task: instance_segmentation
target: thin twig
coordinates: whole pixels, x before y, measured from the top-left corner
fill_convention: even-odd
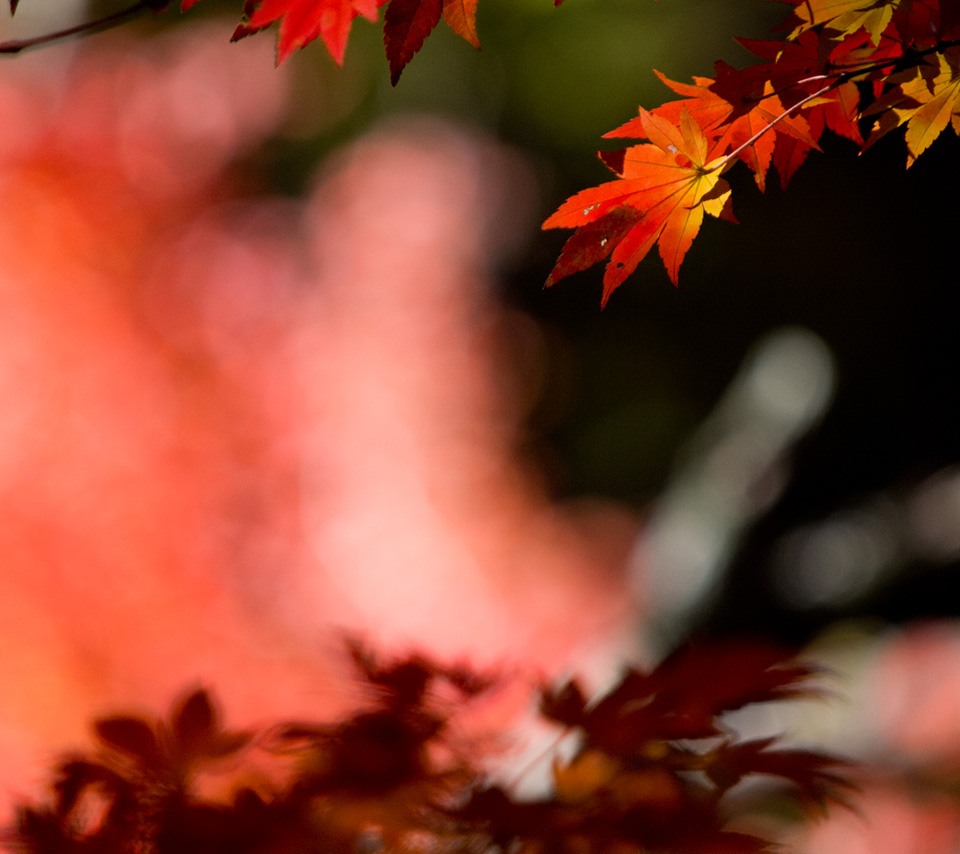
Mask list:
[[[768,98],[781,95],[803,85],[824,80],[834,80],[839,84],[876,71],[881,71],[892,67],[897,70],[904,70],[922,65],[925,57],[933,54],[942,53],[951,48],[960,46],[960,39],[939,41],[936,45],[920,51],[912,50],[890,59],[878,60],[867,59],[858,63],[836,63],[828,62],[823,73],[800,79],[773,91],[766,92],[758,97],[745,99],[747,103],[759,103]]]
[[[77,35],[87,35],[115,27],[148,10],[158,12],[167,6],[166,0],[162,4],[154,0],[139,0],[134,5],[96,20],[31,38],[11,40],[0,43],[0,54],[15,55],[25,50],[50,44]]]
[[[766,92],[759,97],[749,98],[745,98],[744,102],[750,104],[758,104],[767,99],[773,97],[778,97],[785,93],[790,92],[803,85],[824,80],[829,80],[836,79],[836,77],[828,74],[820,74],[800,79],[778,89],[772,89],[770,92]]]
[[[810,101],[838,86],[843,81],[840,77],[831,81],[820,89],[804,98],[784,111],[763,128],[738,147],[729,153],[717,164],[705,172],[723,171],[729,163],[745,149],[752,145],[779,122],[789,117],[791,113]]]
[[[846,66],[848,70],[840,71],[844,66],[832,66],[832,70],[838,70],[838,74],[826,73],[801,79],[780,91],[785,91],[807,83],[828,80],[829,82],[815,92],[806,96],[779,115],[749,139],[724,157],[719,164],[708,171],[722,170],[743,150],[753,144],[769,130],[792,113],[810,101],[850,80],[856,79],[864,74],[892,66],[904,68],[916,67],[921,65],[925,56],[936,53],[941,53],[950,48],[960,45],[960,40],[941,41],[935,47],[902,55],[898,58],[857,67],[852,65]],[[756,100],[759,102],[777,93],[769,93]]]
[[[860,63],[828,63],[829,68],[846,73],[856,70],[858,74],[874,70],[878,70],[891,65],[903,65],[903,67],[911,67],[921,64],[917,61],[930,54],[942,53],[951,48],[960,46],[960,39],[941,40],[931,47],[921,50],[910,50],[893,59],[881,61],[867,59]]]

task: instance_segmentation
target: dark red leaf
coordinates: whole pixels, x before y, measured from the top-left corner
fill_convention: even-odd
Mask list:
[[[629,231],[639,222],[643,215],[641,211],[629,206],[621,206],[593,222],[580,227],[565,243],[557,262],[544,286],[551,286],[564,277],[588,268],[606,259]]]
[[[440,21],[443,9],[443,0],[391,0],[385,12],[384,33],[384,42],[391,75],[391,84],[396,85],[404,67],[422,46],[425,39]]]
[[[589,742],[615,755],[631,756],[643,751],[651,741],[706,738],[720,733],[717,716],[748,704],[818,694],[808,683],[814,672],[809,666],[792,662],[784,651],[769,646],[749,643],[689,644],[676,651],[649,674],[629,669],[618,685],[589,710],[585,728]]]
[[[117,716],[94,721],[94,730],[99,739],[109,746],[140,760],[144,765],[156,767],[161,763],[162,752],[153,727],[142,719],[130,716]]]
[[[796,786],[803,800],[821,802],[827,798],[842,801],[839,793],[843,790],[854,788],[853,784],[836,771],[849,764],[835,757],[807,750],[773,749],[776,738],[767,738],[734,744],[724,744],[708,755],[704,771],[717,786],[724,790],[728,789],[750,774],[764,774],[785,779]]]
[[[423,701],[428,685],[433,678],[443,675],[441,668],[419,655],[414,654],[398,661],[386,664],[379,663],[374,655],[361,643],[354,639],[347,639],[348,654],[365,681],[378,692],[385,705],[417,706]]]
[[[546,686],[541,691],[539,705],[540,713],[550,720],[567,727],[582,727],[586,721],[585,711],[587,700],[576,680],[571,680],[555,691]]]
[[[217,712],[213,706],[208,694],[204,689],[198,689],[183,699],[176,705],[172,714],[172,731],[178,745],[183,752],[189,755],[197,752],[207,743],[219,728]]]
[[[619,176],[623,175],[626,151],[626,149],[620,149],[612,151],[598,151],[598,156],[604,164]]]

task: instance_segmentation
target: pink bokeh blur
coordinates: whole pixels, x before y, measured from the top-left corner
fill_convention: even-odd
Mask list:
[[[74,51],[54,50],[5,67],[0,83],[0,393],[0,567],[0,817],[7,818],[11,797],[32,794],[58,752],[84,742],[90,716],[120,709],[159,711],[186,685],[208,684],[224,704],[229,722],[244,725],[282,716],[323,716],[347,694],[334,652],[340,630],[355,632],[388,651],[415,647],[443,658],[553,672],[593,661],[612,661],[629,643],[632,622],[621,572],[637,526],[630,512],[602,503],[556,506],[518,453],[524,412],[537,392],[539,330],[532,320],[497,306],[490,269],[530,228],[535,188],[522,158],[492,142],[428,119],[411,119],[363,138],[327,163],[311,199],[303,202],[265,198],[232,163],[282,126],[289,97],[288,76],[274,69],[269,38],[228,45],[220,29],[143,44],[103,36]]]
[[[857,673],[848,673],[847,692],[855,680],[861,687],[845,700],[848,737],[840,740],[837,749],[856,752],[863,761],[857,780],[860,786],[851,810],[835,810],[792,840],[791,847],[801,854],[954,854],[960,847],[960,624],[944,620],[918,623],[881,632],[867,642],[868,651],[861,655]]]

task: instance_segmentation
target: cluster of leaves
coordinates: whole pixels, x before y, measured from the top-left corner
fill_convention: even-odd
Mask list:
[[[960,0],[777,0],[791,6],[782,40],[742,42],[763,61],[741,70],[716,62],[714,78],[696,77],[692,85],[661,78],[681,98],[648,111],[641,108],[638,117],[605,135],[609,138],[644,139],[648,142],[599,155],[618,178],[574,195],[544,222],[544,228],[575,228],[547,282],[548,286],[568,275],[605,261],[603,305],[656,243],[672,283],[706,213],[735,221],[730,206],[730,188],[721,176],[737,161],[747,164],[762,192],[772,162],[784,187],[827,128],[864,150],[890,131],[905,124],[908,168],[949,124],[960,133]]]
[[[398,82],[401,72],[442,18],[451,29],[472,45],[479,48],[476,26],[477,0],[246,0],[243,11],[243,20],[234,32],[234,40],[259,31],[279,21],[277,52],[278,63],[284,61],[292,52],[319,37],[338,64],[342,64],[353,20],[358,14],[373,22],[378,21],[378,8],[386,5],[384,21],[384,42],[393,84]],[[199,0],[182,0],[181,8],[185,11]]]
[[[418,655],[383,665],[357,644],[350,653],[374,702],[335,724],[284,722],[257,736],[224,731],[208,692],[199,689],[175,704],[167,721],[124,716],[97,720],[93,727],[100,747],[91,755],[72,755],[57,765],[50,804],[22,806],[7,839],[10,849],[25,854],[272,854],[319,851],[347,854],[383,851],[473,853],[484,851],[640,854],[645,851],[750,854],[769,849],[769,841],[730,825],[758,811],[757,801],[735,795],[742,778],[760,774],[762,796],[801,805],[838,800],[849,785],[837,772],[839,761],[819,753],[776,748],[773,739],[739,741],[718,716],[744,705],[812,694],[812,670],[771,649],[747,645],[686,647],[649,672],[631,668],[608,694],[590,703],[576,681],[540,690],[540,715],[579,738],[579,749],[570,761],[554,761],[552,790],[541,800],[524,802],[502,787],[489,784],[480,770],[484,758],[455,750],[448,726],[454,707],[495,684],[463,668],[442,667]],[[204,792],[203,779],[218,769],[233,782],[216,800]],[[263,758],[277,767],[264,785]],[[770,783],[777,778],[789,787],[786,794]]]
[[[651,672],[629,668],[614,688],[592,703],[575,680],[541,693],[540,710],[545,718],[578,735],[579,747],[570,761],[553,760],[553,791],[548,799],[518,803],[503,788],[491,787],[476,791],[459,813],[486,835],[486,842],[502,850],[558,854],[641,854],[646,851],[745,854],[770,850],[770,841],[738,827],[770,797],[782,806],[784,793],[794,805],[822,807],[829,800],[843,802],[843,793],[850,785],[838,771],[839,761],[817,752],[776,748],[776,738],[740,741],[719,716],[753,703],[815,695],[810,667],[785,659],[779,650],[756,645],[722,644],[682,647]],[[768,782],[746,798],[737,783],[759,774]],[[787,788],[778,790],[776,779]]]
[[[245,0],[240,23],[232,34],[235,41],[278,23],[277,60],[280,64],[295,51],[320,38],[336,62],[342,65],[354,18],[360,16],[377,23],[380,6],[385,6],[383,38],[392,81],[395,86],[403,69],[442,19],[456,33],[474,47],[480,48],[476,22],[478,0]],[[0,46],[0,52],[12,53],[68,35],[113,25],[141,11],[164,11],[171,0],[136,0],[132,6],[94,22],[31,40],[11,42]],[[180,0],[180,9],[185,12],[200,0]],[[10,0],[11,11],[16,12],[19,0]],[[559,5],[563,0],[554,0],[554,5]]]
[[[15,827],[7,836],[11,850],[38,854],[161,854],[340,851],[350,854],[365,845],[400,844],[408,836],[438,828],[439,808],[470,779],[463,761],[436,749],[444,744],[449,710],[444,710],[440,682],[462,699],[489,689],[491,682],[461,668],[443,668],[418,655],[382,665],[358,644],[350,644],[350,653],[372,701],[366,708],[335,724],[284,722],[255,737],[250,733],[223,731],[218,713],[207,691],[199,688],[174,704],[167,721],[124,715],[97,720],[92,727],[99,746],[92,755],[71,755],[56,765],[50,805],[20,807]],[[211,775],[227,778],[213,789],[220,797],[205,797]]]

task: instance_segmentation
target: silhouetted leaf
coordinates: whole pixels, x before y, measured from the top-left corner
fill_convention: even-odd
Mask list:
[[[109,746],[138,759],[147,766],[159,766],[162,762],[162,753],[154,729],[142,719],[130,716],[118,716],[97,720],[94,724],[94,730],[99,739]]]
[[[556,690],[545,687],[541,689],[539,704],[540,713],[550,720],[567,727],[581,727],[585,725],[587,700],[576,680],[569,680]]]
[[[590,703],[576,679],[540,692],[540,711],[545,718],[581,733],[582,746],[569,760],[553,759],[553,790],[537,801],[522,801],[505,788],[485,785],[477,762],[461,759],[446,740],[448,717],[433,688],[436,680],[452,685],[466,698],[482,691],[491,683],[465,667],[445,668],[418,654],[384,663],[358,644],[350,652],[366,687],[372,688],[374,706],[327,723],[291,722],[276,725],[259,740],[267,759],[281,764],[272,775],[261,766],[251,777],[237,764],[236,795],[213,803],[198,797],[193,760],[230,755],[249,741],[246,734],[220,731],[218,713],[207,691],[197,689],[175,702],[166,725],[131,716],[104,717],[93,724],[99,740],[109,749],[92,760],[80,755],[60,763],[54,783],[55,809],[19,809],[14,837],[22,854],[297,854],[318,851],[334,854],[406,849],[412,842],[456,854],[492,849],[547,854],[756,854],[769,848],[766,839],[730,830],[725,794],[746,776],[759,775],[786,781],[793,803],[842,802],[846,783],[839,760],[815,752],[779,748],[773,738],[738,743],[731,732],[703,743],[703,735],[720,733],[718,715],[746,704],[811,693],[812,667],[791,661],[782,651],[754,644],[690,644],[650,671],[630,668],[609,692]],[[249,779],[274,780],[263,790],[253,791]],[[295,756],[292,769],[280,754]]]
[[[217,713],[207,692],[202,689],[198,689],[177,703],[172,714],[171,726],[173,734],[181,749],[188,753],[194,753],[209,741],[219,727]]]
[[[704,770],[708,777],[722,789],[730,788],[746,776],[753,774],[765,774],[785,779],[796,786],[803,800],[820,803],[828,799],[844,802],[842,792],[854,789],[854,784],[837,771],[850,765],[835,757],[813,751],[775,748],[776,738],[767,738],[734,744],[725,743],[707,755]]]
[[[385,14],[383,38],[390,70],[392,84],[396,85],[404,67],[421,47],[429,34],[440,21],[443,10],[443,0],[390,0]]]

